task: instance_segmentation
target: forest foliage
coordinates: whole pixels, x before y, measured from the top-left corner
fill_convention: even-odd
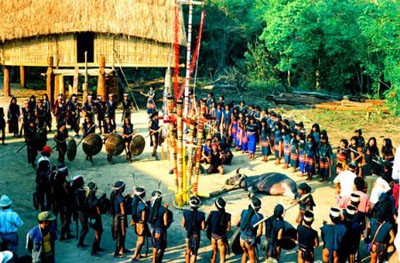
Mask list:
[[[209,0],[205,7],[207,16],[205,21],[198,72],[200,76],[205,76],[215,79],[219,76],[233,74],[235,78],[242,78],[237,83],[250,86],[255,83],[272,88],[299,88],[309,90],[326,90],[349,94],[366,95],[374,97],[387,97],[392,109],[400,113],[400,3],[396,0],[312,0],[308,1],[300,0]],[[198,24],[200,12],[195,12],[194,29]]]

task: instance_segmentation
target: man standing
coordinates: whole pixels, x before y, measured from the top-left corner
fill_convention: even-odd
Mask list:
[[[111,120],[114,125],[116,124],[115,119],[115,112],[117,108],[117,103],[118,102],[114,101],[114,96],[113,94],[109,94],[109,99],[106,103],[106,113],[108,113]]]
[[[156,158],[156,160],[158,159],[157,154],[157,149],[159,142],[159,134],[160,136],[159,130],[160,128],[158,118],[158,112],[156,111],[150,115],[149,127],[150,143],[150,147],[151,145],[153,147],[153,151],[152,156]]]
[[[220,262],[223,263],[225,262],[226,254],[226,249],[228,246],[227,234],[231,228],[231,214],[226,212],[225,209],[226,201],[221,197],[215,200],[215,205],[217,209],[216,211],[211,211],[211,212],[207,220],[207,224],[208,226],[207,231],[207,235],[211,242],[212,251],[211,262],[214,263],[216,262],[218,250],[220,254]]]
[[[198,210],[200,203],[200,199],[196,196],[192,196],[190,199],[190,206],[191,210],[185,210],[183,213],[183,217],[181,222],[181,226],[186,230],[186,244],[185,263],[195,263],[197,260],[198,250],[200,246],[200,232],[205,229],[205,213]]]
[[[247,262],[247,257],[251,263],[257,262],[256,261],[257,239],[261,238],[262,231],[263,227],[263,222],[258,226],[254,227],[254,223],[255,224],[262,219],[263,219],[263,215],[258,212],[261,208],[261,201],[259,198],[253,197],[250,204],[247,209],[242,211],[239,223],[236,225],[240,227],[240,245],[244,252],[242,258],[242,262]]]
[[[117,240],[114,255],[114,257],[121,257],[124,253],[129,252],[125,247],[125,242],[127,222],[127,215],[125,209],[125,197],[122,195],[125,189],[125,183],[122,181],[116,181],[112,187],[112,192],[110,197],[111,205],[112,227],[112,234],[113,238]]]
[[[3,248],[10,250],[14,254],[16,254],[18,246],[18,234],[17,232],[20,227],[22,227],[23,223],[18,214],[11,209],[12,200],[6,195],[2,195],[0,199],[0,237],[3,243]]]
[[[57,150],[59,153],[58,161],[63,164],[64,164],[65,156],[67,148],[67,144],[66,141],[69,136],[68,135],[68,131],[66,125],[67,124],[63,121],[60,121],[57,125],[57,131],[54,135],[54,139],[56,142],[57,146]]]
[[[338,196],[338,201],[343,197],[348,195],[349,197],[353,191],[353,189],[354,181],[357,176],[354,172],[356,168],[353,164],[349,164],[348,168],[349,169],[342,172],[338,175],[335,177],[334,181],[336,192]]]
[[[28,232],[27,236],[27,240],[26,247],[32,254],[32,263],[42,263],[44,262],[49,263],[55,263],[55,242],[57,238],[56,229],[55,225],[53,223],[56,218],[54,214],[50,211],[44,211],[38,214],[38,220],[39,224],[34,227]]]
[[[147,205],[144,199],[146,194],[145,188],[141,187],[134,187],[132,202],[132,216],[131,220],[130,225],[134,227],[137,238],[136,248],[133,256],[131,261],[136,261],[141,257],[140,254],[142,248],[147,234],[147,226],[148,212]]]
[[[149,210],[149,222],[151,225],[151,234],[153,246],[153,250],[152,254],[153,258],[152,263],[162,263],[164,254],[167,244],[167,237],[168,215],[167,204],[163,205],[162,202],[161,191],[156,190],[152,192],[152,197],[151,204]]]
[[[73,198],[73,211],[75,214],[75,219],[80,221],[82,229],[80,233],[78,242],[77,247],[84,248],[89,247],[83,242],[89,230],[88,219],[85,202],[86,196],[85,189],[83,188],[84,184],[84,178],[80,175],[76,175],[73,179],[71,191]]]

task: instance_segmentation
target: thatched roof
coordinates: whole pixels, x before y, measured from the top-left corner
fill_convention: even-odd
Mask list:
[[[3,41],[22,38],[55,34],[61,34],[79,32],[90,32],[114,34],[120,34],[149,39],[165,43],[172,43],[174,40],[174,23],[175,17],[174,12],[175,0],[169,0],[54,0],[0,0],[0,39]],[[184,44],[184,37],[182,23],[180,23],[180,43]],[[182,22],[182,14],[180,18]]]

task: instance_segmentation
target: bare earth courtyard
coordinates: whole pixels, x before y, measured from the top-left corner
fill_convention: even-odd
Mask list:
[[[94,165],[85,160],[85,156],[80,145],[76,159],[72,162],[65,162],[69,169],[70,178],[78,174],[82,175],[86,183],[94,181],[98,184],[99,192],[109,194],[111,190],[109,185],[118,180],[123,180],[127,185],[125,193],[131,192],[133,185],[132,175],[134,172],[136,184],[145,186],[148,197],[161,180],[161,191],[165,194],[164,201],[169,203],[174,215],[174,222],[168,230],[168,245],[163,262],[184,262],[185,234],[179,223],[182,217],[182,211],[172,207],[174,196],[172,192],[174,182],[174,175],[168,174],[169,166],[166,152],[163,157],[158,149],[159,162],[153,159],[149,145],[149,140],[147,136],[145,151],[130,164],[125,159],[124,154],[114,158],[115,164],[111,165],[107,162],[104,146],[101,153],[93,157]],[[24,248],[25,236],[29,229],[37,223],[36,219],[37,213],[33,208],[32,201],[32,194],[35,188],[35,172],[27,162],[25,149],[17,154],[17,149],[24,143],[22,138],[17,139],[8,137],[6,141],[7,146],[0,146],[0,194],[7,194],[13,201],[12,207],[22,218],[24,225],[19,232],[20,243],[18,251],[18,255],[24,255],[29,252]],[[249,176],[275,171],[286,173],[297,182],[304,180],[304,178],[283,169],[279,166],[274,165],[272,161],[265,163],[259,158],[249,162],[247,156],[236,151],[231,166],[225,166],[226,175],[222,176],[217,174],[211,175],[204,174],[200,178],[199,193],[207,193],[221,189],[226,179],[235,174],[235,170],[240,166],[242,171]],[[124,258],[114,259],[113,255],[115,244],[111,237],[111,217],[104,214],[103,219],[104,232],[101,245],[106,251],[99,257],[90,257],[90,249],[77,249],[75,239],[62,242],[56,241],[56,262],[130,262],[129,254]],[[333,186],[313,180],[309,183],[315,190],[313,196],[316,203],[314,228],[318,230],[322,225],[322,221],[328,219],[329,209],[335,205],[335,196]],[[249,202],[243,189],[224,194],[227,201],[226,210],[232,214],[233,224],[237,222],[242,209],[247,208]],[[262,207],[261,212],[264,216],[271,215],[275,205],[280,203],[285,207],[291,206],[289,197],[261,196],[262,200]],[[132,115],[132,120],[138,133],[145,137],[147,133],[147,125],[148,117],[143,110]],[[199,262],[209,262],[211,254],[209,242],[203,232],[199,258]],[[297,249],[282,252],[282,262],[297,262]],[[126,242],[128,248],[133,250],[137,241],[133,229],[129,227]],[[285,219],[294,226],[298,208],[294,207],[285,213]],[[203,199],[201,210],[207,213],[214,208],[214,199]],[[369,262],[363,241],[360,248],[365,262]],[[240,262],[240,257],[231,254],[226,262]],[[91,229],[84,243],[91,244],[93,237],[93,232]],[[7,109],[9,101],[1,97],[0,106]],[[53,164],[57,164],[57,151],[51,157]],[[321,258],[321,248],[317,248],[316,260]],[[50,134],[48,143],[51,147],[55,144]],[[151,257],[140,260],[146,262],[151,262]],[[397,147],[399,140],[394,138],[393,142]],[[151,254],[151,242],[149,238],[149,254]],[[341,135],[347,138],[353,135],[349,133],[348,135]],[[75,234],[75,227],[73,223],[72,229]],[[117,123],[120,119],[120,115],[117,115]],[[146,253],[146,246],[141,252]],[[260,255],[265,254],[260,249]],[[300,111],[297,116],[303,115]]]

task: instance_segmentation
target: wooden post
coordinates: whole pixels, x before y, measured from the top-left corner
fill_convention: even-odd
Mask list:
[[[4,91],[4,95],[7,97],[11,96],[10,81],[10,74],[9,67],[5,65],[3,67],[3,71]]]
[[[20,84],[21,88],[26,88],[26,81],[25,66],[20,66]]]
[[[59,94],[67,95],[65,93],[65,91],[64,76],[65,75],[59,75],[59,90],[58,88]]]
[[[98,80],[97,91],[97,95],[99,95],[103,97],[101,98],[105,98],[107,97],[107,93],[105,79],[105,57],[103,56],[101,56],[99,62],[99,71]]]
[[[60,94],[59,90],[60,92],[60,75],[54,75],[54,91],[53,95],[54,101],[57,101],[58,97],[59,93]]]
[[[47,66],[48,66],[46,74],[46,89],[48,97],[49,97],[50,103],[52,106],[54,103],[54,86],[53,88],[54,82],[54,75],[53,70],[54,58],[51,56],[47,58]]]

